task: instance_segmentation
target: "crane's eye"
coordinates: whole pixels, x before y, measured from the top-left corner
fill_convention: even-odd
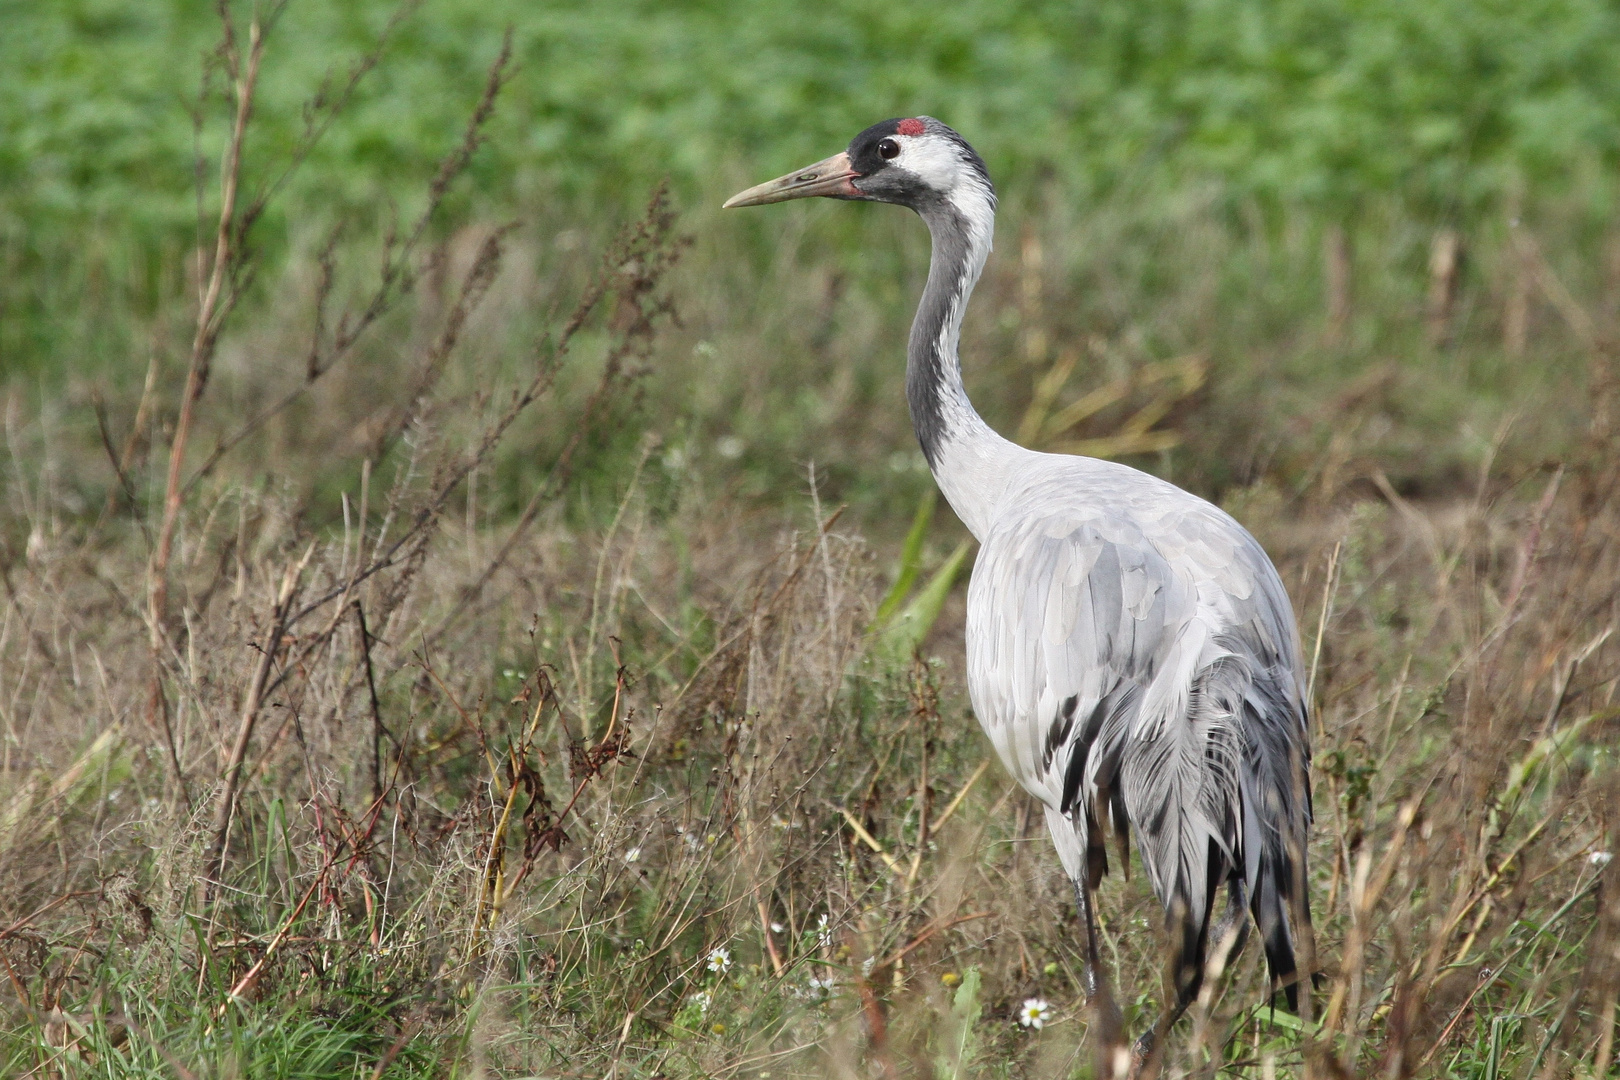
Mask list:
[[[877,145],[877,149],[881,157],[886,160],[892,159],[899,155],[901,148],[899,144],[893,138],[884,138]]]

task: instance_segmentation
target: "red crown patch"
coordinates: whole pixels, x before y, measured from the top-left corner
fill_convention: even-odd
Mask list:
[[[908,118],[900,121],[898,127],[898,133],[905,136],[915,136],[923,134],[925,130],[925,125],[920,119]]]

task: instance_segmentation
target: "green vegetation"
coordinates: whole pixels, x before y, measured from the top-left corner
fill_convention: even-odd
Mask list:
[[[713,189],[716,170],[797,160],[842,142],[873,118],[929,109],[970,133],[998,177],[1021,187],[1046,174],[1076,193],[1127,183],[1157,187],[1217,176],[1240,195],[1327,203],[1396,194],[1442,217],[1486,207],[1518,180],[1537,188],[1599,181],[1620,155],[1620,77],[1611,61],[1620,15],[1598,0],[1367,2],[1199,0],[1122,4],[1035,3],[744,5],[634,0],[538,4],[436,0],[407,13],[394,32],[386,64],[337,126],[307,173],[301,199],[352,206],[410,190],[401,174],[430,168],[510,24],[520,67],[477,178],[481,196],[517,201],[529,187],[621,196],[671,172],[689,190]],[[176,0],[141,5],[95,0],[36,5],[8,3],[0,125],[7,135],[0,165],[8,212],[190,229],[193,137],[187,111],[215,36],[208,2]],[[289,4],[276,21],[281,47],[265,77],[258,132],[264,149],[283,148],[299,128],[301,107],[325,73],[369,49],[395,12],[394,4],[373,0],[349,5]]]
[[[1038,370],[973,368],[988,415],[1014,428],[1036,381],[1065,348],[1075,354],[1068,394],[1169,356],[1206,353],[1213,374],[1195,424],[1204,453],[1178,462],[1178,474],[1214,490],[1255,480],[1258,462],[1318,453],[1330,434],[1318,404],[1372,393],[1396,421],[1375,442],[1377,463],[1403,491],[1448,485],[1464,474],[1509,409],[1526,461],[1563,451],[1569,396],[1585,375],[1561,326],[1504,329],[1503,314],[1531,292],[1527,323],[1561,319],[1514,250],[1508,220],[1531,223],[1546,267],[1570,296],[1612,303],[1615,274],[1608,272],[1620,97],[1608,51],[1618,17],[1601,3],[997,5],[475,4],[436,0],[396,15],[391,4],[290,4],[278,11],[243,168],[250,190],[281,176],[321,86],[333,98],[358,58],[385,40],[382,55],[252,233],[264,262],[246,299],[258,319],[285,320],[328,233],[341,223],[350,239],[412,219],[510,24],[516,65],[483,145],[432,227],[516,221],[536,272],[550,279],[621,224],[659,178],[670,177],[689,232],[699,236],[679,297],[684,326],[654,378],[656,397],[704,443],[738,431],[753,490],[779,491],[794,481],[772,463],[819,460],[837,498],[853,499],[864,522],[874,505],[917,498],[922,481],[869,476],[869,464],[907,451],[903,416],[859,442],[832,439],[837,418],[859,411],[894,417],[895,356],[922,259],[914,228],[881,208],[718,218],[713,206],[736,187],[826,152],[877,116],[931,110],[958,125],[986,155],[1003,191],[1002,256],[991,272],[995,309],[973,321],[980,356],[1024,356]],[[208,3],[9,4],[0,56],[0,369],[58,391],[78,378],[136,394],[154,349],[172,364],[198,223],[194,152],[217,164],[229,131]],[[1463,240],[1437,351],[1422,334],[1437,229]],[[212,91],[200,130],[191,119],[204,82]],[[1033,318],[1050,326],[1040,344],[1018,328]],[[766,304],[791,290],[793,307]]]
[[[1620,976],[1613,853],[1620,521],[1614,342],[1620,339],[1620,90],[1613,5],[1557,2],[771,5],[431,1],[270,6],[256,69],[249,3],[233,6],[228,39],[208,3],[0,2],[0,341],[7,460],[0,539],[0,1075],[77,1077],[1005,1077],[1092,1075],[1070,895],[1034,806],[986,755],[958,669],[966,534],[936,503],[905,418],[899,360],[928,249],[917,222],[891,208],[819,205],[720,215],[726,193],[833,150],[875,118],[924,111],[958,126],[986,155],[1003,195],[999,246],[964,328],[970,390],[995,425],[1033,445],[1126,458],[1224,503],[1273,553],[1300,613],[1316,711],[1316,1024],[1268,1009],[1256,948],[1176,1033],[1172,1066],[1267,1080],[1281,1073],[1537,1079],[1610,1072]],[[1140,873],[1103,887],[1106,950],[1138,1024],[1158,995],[1158,917]],[[1043,1028],[1017,1022],[1027,999],[1049,1002]]]

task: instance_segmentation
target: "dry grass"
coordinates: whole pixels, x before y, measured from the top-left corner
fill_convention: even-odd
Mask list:
[[[497,227],[402,230],[373,250],[338,236],[301,264],[285,311],[227,333],[217,319],[254,265],[240,209],[221,214],[184,383],[149,377],[138,400],[107,402],[96,447],[57,410],[8,400],[0,671],[0,1059],[10,1074],[48,1076],[1065,1076],[1090,1070],[1070,893],[1030,803],[987,758],[961,683],[958,592],[916,659],[873,645],[887,564],[806,476],[804,496],[766,505],[733,493],[725,461],[694,462],[640,430],[648,371],[673,323],[669,274],[684,246],[658,197],[599,260],[534,277],[524,235]],[[1418,503],[1336,440],[1278,484],[1266,470],[1227,501],[1274,555],[1300,611],[1317,710],[1313,891],[1319,975],[1311,1027],[1268,1009],[1255,950],[1212,989],[1177,1034],[1168,1067],[1182,1074],[1441,1075],[1536,1080],[1610,1072],[1620,972],[1610,810],[1616,787],[1620,494],[1606,326],[1585,317],[1591,388],[1581,438],[1560,463],[1496,463],[1497,438],[1469,482]],[[1104,888],[1106,952],[1139,1023],[1158,988],[1157,914],[1139,874]],[[1107,383],[1121,400],[1068,406],[1079,424],[1119,407],[1120,435],[1174,439],[1206,368],[1194,360]],[[1044,438],[1111,436],[1057,424],[1069,371],[1057,323],[1019,346],[1050,375],[1024,416]],[[431,217],[473,150],[502,78],[502,64],[427,199]],[[1013,1022],[1025,998],[1047,998],[1055,1019],[1038,1032]],[[368,351],[410,358],[405,377],[350,362]],[[78,476],[116,475],[104,506],[85,504]],[[1017,293],[1038,325],[1040,286]]]
[[[169,730],[150,722],[137,545],[40,538],[10,572],[3,655],[7,784],[0,830],[12,1067],[69,1074],[243,1072],[273,1050],[324,1076],[313,1049],[345,1035],[329,1068],[497,1074],[922,1075],[956,1070],[947,1037],[959,1027],[947,983],[977,969],[966,1069],[1055,1076],[1087,1066],[1070,897],[1028,803],[985,758],[953,659],[889,671],[867,658],[864,631],[881,585],[867,547],[809,506],[774,528],[695,499],[662,511],[634,475],[606,529],[545,524],[511,552],[470,608],[467,596],[506,537],[443,517],[406,558],[354,580],[435,495],[433,454],[467,452],[424,440],[421,456],[339,534],[304,529],[275,498],[230,486],[186,514],[176,575],[185,633],[162,675],[175,704]],[[1318,708],[1315,891],[1323,1030],[1303,1038],[1262,1008],[1263,979],[1251,954],[1177,1040],[1178,1067],[1263,1072],[1309,1060],[1311,1071],[1563,1076],[1607,1059],[1616,986],[1605,866],[1614,773],[1615,477],[1607,441],[1581,462],[1512,479],[1484,474],[1478,497],[1418,509],[1400,500],[1340,502],[1305,516],[1275,492],[1252,488],[1236,508],[1276,553],[1308,627]],[[1156,920],[1139,878],[1104,891],[1109,953],[1127,988],[1155,989]],[[217,879],[211,811],[259,671],[270,671]],[[1036,1035],[1011,1023],[1025,996],[1049,998],[1058,1020]],[[16,501],[49,518],[49,486],[14,474]],[[928,651],[958,656],[947,627]]]

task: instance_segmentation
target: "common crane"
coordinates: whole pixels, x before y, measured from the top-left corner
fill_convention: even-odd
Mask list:
[[[991,250],[996,196],[983,160],[957,132],[930,116],[887,120],[858,134],[845,151],[730,198],[730,208],[815,196],[894,203],[915,209],[932,233],[932,264],[909,338],[906,389],[914,429],[937,484],[980,545],[969,587],[966,634],[968,683],[974,710],[1005,767],[1040,803],[1064,869],[1074,884],[1085,940],[1084,986],[1110,1070],[1123,1065],[1123,1026],[1099,954],[1093,895],[1107,869],[1109,836],[1125,861],[1131,830],[1154,892],[1164,908],[1169,936],[1165,1009],[1130,1051],[1138,1070],[1199,992],[1212,941],[1229,962],[1248,937],[1247,907],[1260,931],[1271,978],[1297,1012],[1296,937],[1310,934],[1304,853],[1311,816],[1307,707],[1297,628],[1284,586],[1260,544],[1223,510],[1163,480],[1115,462],[1031,451],[1002,438],[982,420],[965,393],[957,350],[965,306]],[[1227,889],[1225,910],[1211,919],[1221,885]]]

